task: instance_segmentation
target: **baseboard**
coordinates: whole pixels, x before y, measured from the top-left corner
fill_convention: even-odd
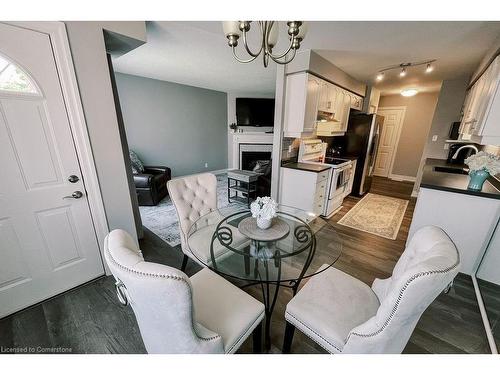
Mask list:
[[[403,181],[414,182],[416,181],[416,177],[410,176],[393,174],[389,174],[389,179],[397,181]]]

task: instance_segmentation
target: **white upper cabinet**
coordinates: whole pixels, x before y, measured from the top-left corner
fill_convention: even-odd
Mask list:
[[[341,135],[346,132],[350,108],[361,110],[363,105],[363,98],[339,87],[333,84],[308,73],[297,73],[286,76],[286,89],[284,123],[284,135],[288,137],[295,137],[297,138],[318,135],[326,136]],[[328,122],[318,122],[318,111],[326,112],[329,116]]]
[[[288,75],[286,79],[285,107],[284,120],[284,132],[285,136],[299,138],[305,136],[310,136],[314,133],[316,125],[317,110],[318,106],[321,84],[321,80],[307,73],[298,73],[296,74]]]
[[[498,89],[500,78],[500,57],[497,57],[483,74],[476,82],[469,91],[465,100],[464,105],[463,116],[460,129],[461,139],[468,140],[481,144],[487,144],[500,145],[500,94]]]

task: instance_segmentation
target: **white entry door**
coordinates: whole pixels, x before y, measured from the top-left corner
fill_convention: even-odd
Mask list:
[[[405,108],[380,108],[376,113],[384,117],[384,122],[383,122],[375,164],[374,171],[374,175],[386,177],[391,173],[393,163],[402,126],[404,120]]]
[[[0,23],[0,279],[0,318],[102,275],[104,271],[70,127],[49,36],[43,33]]]

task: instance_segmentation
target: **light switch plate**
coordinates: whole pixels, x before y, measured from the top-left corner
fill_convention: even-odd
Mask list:
[[[433,135],[432,137],[432,141],[435,142],[437,141],[438,137],[437,135]]]

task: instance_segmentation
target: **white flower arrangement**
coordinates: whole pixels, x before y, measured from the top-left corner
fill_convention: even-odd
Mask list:
[[[278,207],[277,203],[271,198],[266,196],[267,197],[258,197],[255,201],[251,203],[250,207],[252,215],[252,217],[259,219],[270,220],[276,216],[277,207]]]
[[[500,157],[494,155],[483,151],[481,151],[465,159],[465,164],[469,165],[470,172],[484,170],[488,172],[491,176],[495,175],[500,172]]]

